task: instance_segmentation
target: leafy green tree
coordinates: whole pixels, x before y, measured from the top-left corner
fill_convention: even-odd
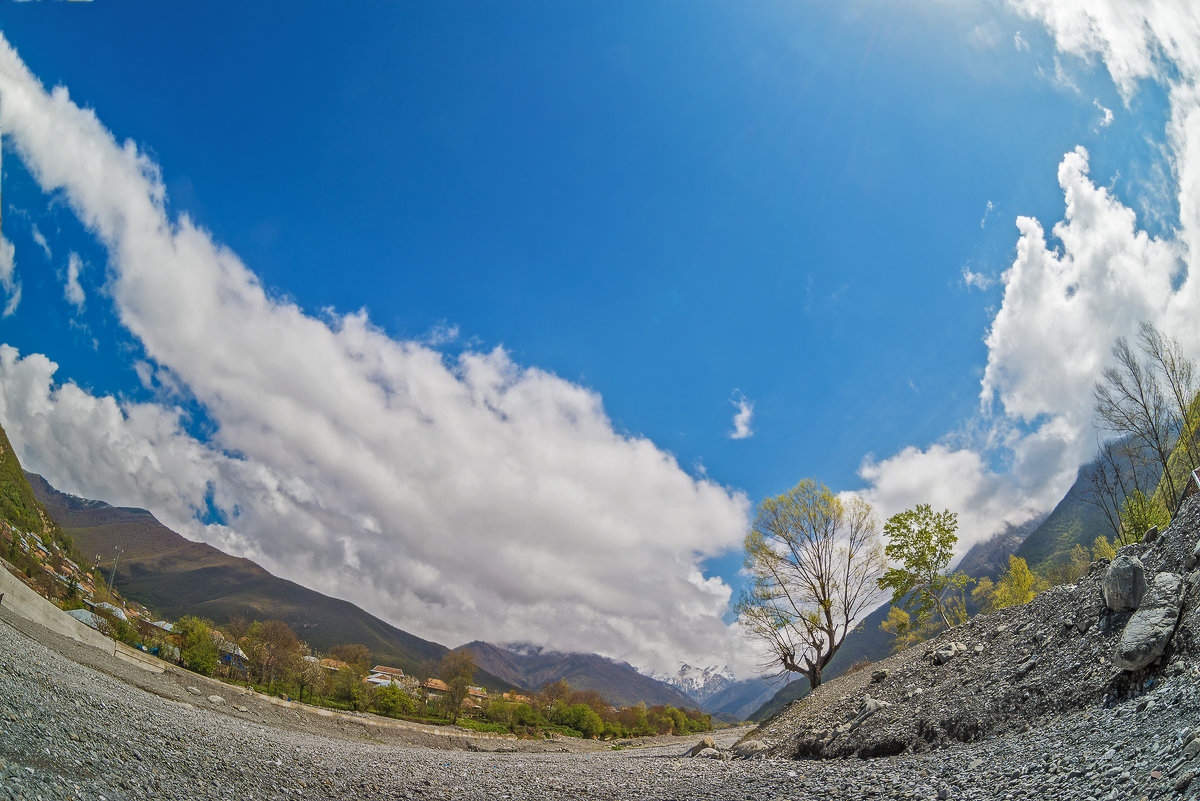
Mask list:
[[[264,623],[256,621],[250,625],[244,639],[249,644],[250,669],[259,675],[259,684],[272,688],[277,680],[291,681],[304,653],[304,648],[291,628],[283,621],[271,620]]]
[[[564,706],[558,709],[552,718],[552,722],[579,732],[589,739],[597,736],[603,731],[604,725],[602,720],[596,712],[585,704],[574,704]]]
[[[374,709],[385,716],[406,715],[413,715],[416,710],[416,705],[412,698],[399,687],[391,682],[378,688],[374,694],[373,705]]]
[[[366,711],[371,705],[373,701],[372,688],[363,682],[367,672],[352,666],[336,671],[331,680],[331,695],[333,699],[357,711]]]
[[[1046,577],[1050,584],[1054,586],[1074,583],[1087,574],[1092,560],[1091,553],[1081,545],[1075,544],[1071,550],[1059,557],[1047,572]]]
[[[935,609],[947,629],[953,625],[943,596],[948,592],[961,592],[972,580],[961,572],[948,572],[956,541],[957,515],[949,510],[934,514],[929,504],[919,504],[914,508],[893,515],[885,524],[884,531],[888,541],[885,551],[887,557],[900,566],[889,568],[878,581],[879,587],[892,591],[891,603],[911,612],[915,610],[918,622],[922,624]]]
[[[885,564],[878,536],[878,522],[870,505],[855,497],[843,502],[818,480],[803,480],[786,493],[760,502],[751,530],[746,536],[744,566],[751,579],[735,608],[746,636],[764,643],[772,656],[765,668],[804,674],[813,689],[821,684],[823,670],[838,651],[855,621],[879,599],[876,581]]]
[[[903,650],[919,641],[918,635],[908,612],[897,606],[892,606],[889,610],[886,620],[880,624],[880,629],[894,637],[891,651],[894,653]]]
[[[174,625],[174,634],[179,637],[180,660],[185,667],[203,675],[211,675],[219,662],[220,653],[219,648],[211,633],[212,625],[209,621],[192,616],[183,616]]]
[[[343,644],[335,645],[328,653],[329,658],[344,662],[350,665],[360,668],[365,671],[371,669],[371,655],[369,649],[364,645],[355,643],[353,644]],[[424,676],[422,680],[430,677]]]
[[[1100,536],[1095,539],[1092,549],[1092,554],[1095,560],[1106,559],[1110,561],[1116,557],[1116,547],[1109,542],[1105,536]]]
[[[995,586],[995,609],[1028,603],[1041,591],[1047,588],[1047,583],[1030,569],[1023,558],[1010,555],[1008,569]]]
[[[443,700],[445,715],[453,722],[457,720],[461,712],[462,703],[468,694],[468,689],[472,682],[476,670],[473,652],[464,649],[449,652],[443,656],[439,669],[440,678],[446,683],[448,690]]]
[[[1122,542],[1137,542],[1152,525],[1164,529],[1170,524],[1170,515],[1156,495],[1151,499],[1138,489],[1125,497],[1121,507],[1120,517],[1122,528]]]
[[[1032,571],[1023,558],[1009,555],[1008,569],[995,584],[989,579],[981,579],[973,594],[981,606],[981,612],[987,614],[1002,608],[1028,603],[1039,592],[1049,587],[1049,582]]]

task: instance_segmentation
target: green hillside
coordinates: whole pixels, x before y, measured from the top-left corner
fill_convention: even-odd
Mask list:
[[[25,532],[42,533],[43,522],[39,510],[40,506],[24,476],[22,469],[4,430],[0,427],[0,519]]]
[[[1071,550],[1077,544],[1089,549],[1097,537],[1104,536],[1113,540],[1113,533],[1101,509],[1086,499],[1090,488],[1089,465],[1080,470],[1076,480],[1068,492],[1045,520],[1016,550],[1015,555],[1026,560],[1031,568],[1042,569],[1057,556]]]
[[[34,494],[87,555],[111,555],[118,546],[123,550],[114,582],[123,595],[172,620],[187,614],[207,618],[222,626],[238,615],[248,620],[282,620],[316,651],[323,652],[340,643],[361,643],[369,649],[374,660],[415,674],[423,661],[439,661],[449,649],[399,629],[344,600],[332,598],[271,574],[250,560],[230,556],[209,545],[190,541],[163,525],[146,510],[114,507],[61,493],[36,474],[25,474]],[[492,689],[516,690],[512,684],[480,670],[476,680]]]

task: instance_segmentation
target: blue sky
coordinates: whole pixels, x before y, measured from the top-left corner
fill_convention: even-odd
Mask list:
[[[927,3],[669,3],[351,4],[240,8],[236,16],[151,4],[5,4],[0,17],[4,38],[42,87],[60,86],[100,124],[58,144],[56,115],[79,122],[64,104],[27,116],[5,96],[24,80],[14,66],[0,89],[4,153],[2,232],[14,250],[0,340],[10,346],[3,419],[25,462],[68,491],[151,508],[172,525],[441,641],[528,639],[663,666],[674,658],[747,663],[721,619],[737,579],[739,537],[754,503],[809,476],[870,498],[884,514],[925,500],[960,510],[966,543],[1050,507],[1094,442],[1084,395],[1113,337],[1171,305],[1187,273],[1186,165],[1168,124],[1191,68],[1164,45],[1145,68],[1127,56],[1143,44],[1077,3]],[[1106,310],[1129,293],[1102,274],[1113,259],[1061,241],[1023,252],[1037,237],[1013,224],[1024,215],[1051,231],[1075,185],[1095,193],[1114,221],[1128,208],[1150,237],[1121,239],[1143,298],[1118,315]],[[133,225],[125,200],[143,189],[169,226],[190,219],[207,249],[195,264]],[[98,142],[111,147],[112,175],[99,180],[71,156]],[[1057,295],[1033,278],[1032,253],[1067,259],[1079,272],[1052,268]],[[474,424],[442,423],[443,391],[465,392]],[[525,567],[542,577],[581,573],[540,597],[511,576]],[[1093,338],[1069,379],[1054,347]],[[679,615],[705,621],[689,639],[657,621]],[[1101,241],[1105,221],[1079,216],[1080,242]],[[752,406],[747,437],[731,438],[739,399]],[[1079,283],[1108,293],[1067,314]],[[143,160],[120,173],[120,146],[129,139]],[[545,612],[559,605],[590,622],[576,626]],[[513,473],[493,498],[479,482]],[[212,292],[192,319],[188,292]],[[328,441],[313,434],[314,421],[329,421]],[[628,597],[657,599],[633,614]]]

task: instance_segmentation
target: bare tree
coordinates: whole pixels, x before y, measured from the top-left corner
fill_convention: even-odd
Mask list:
[[[1118,546],[1129,544],[1142,533],[1125,532],[1122,522],[1121,512],[1124,499],[1139,494],[1152,495],[1156,476],[1153,460],[1127,437],[1122,439],[1099,443],[1097,460],[1085,468],[1085,476],[1088,480],[1082,496],[1085,501],[1099,508],[1114,535],[1114,541]]]
[[[804,675],[813,689],[821,684],[823,669],[831,662],[857,618],[881,597],[876,581],[886,564],[878,533],[878,521],[870,505],[856,497],[844,503],[819,481],[804,480],[782,495],[762,501],[745,542],[745,567],[752,579],[736,606],[741,625],[749,638],[763,642],[771,655],[763,670],[790,671]]]
[[[1144,322],[1139,327],[1138,346],[1140,357],[1123,337],[1117,340],[1112,351],[1115,363],[1104,370],[1094,389],[1096,427],[1110,434],[1114,440],[1101,447],[1100,458],[1093,472],[1092,499],[1103,511],[1119,537],[1139,536],[1141,532],[1122,531],[1121,512],[1124,501],[1138,492],[1159,499],[1171,517],[1177,512],[1183,489],[1178,473],[1182,467],[1193,471],[1200,460],[1196,438],[1196,396],[1194,363],[1183,356],[1179,342],[1160,333],[1153,324]],[[1150,492],[1141,486],[1149,473],[1158,473],[1158,490]]]

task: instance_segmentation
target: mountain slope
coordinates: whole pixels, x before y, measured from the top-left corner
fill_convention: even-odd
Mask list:
[[[115,582],[124,595],[171,619],[190,614],[208,618],[221,625],[239,614],[249,620],[280,619],[292,627],[298,637],[320,652],[340,643],[361,643],[369,648],[374,659],[414,673],[422,661],[439,660],[449,649],[404,631],[343,600],[335,599],[275,576],[250,560],[231,556],[206,544],[190,541],[160,523],[147,510],[115,507],[61,493],[36,474],[26,473],[33,492],[86,556],[110,556],[116,547],[123,549]],[[510,689],[513,685],[483,673],[476,678],[494,688]]]
[[[572,689],[591,689],[597,691],[615,706],[631,706],[643,701],[649,706],[662,704],[682,708],[695,708],[700,705],[675,688],[640,673],[630,665],[594,654],[564,653],[527,645],[497,645],[475,640],[455,650],[471,650],[478,667],[526,690],[535,691],[545,683],[565,679]]]
[[[778,688],[779,682],[773,683],[761,678],[735,680],[726,668],[709,667],[700,669],[683,663],[675,674],[656,674],[651,677],[675,688],[706,710],[722,717],[738,721],[748,720],[750,714],[771,698]]]
[[[1059,554],[1068,551],[1077,544],[1090,548],[1096,538],[1103,535],[1113,540],[1113,533],[1099,507],[1086,500],[1090,484],[1088,477],[1089,465],[1081,469],[1075,482],[1064,497],[1042,523],[1015,551],[1015,555],[1026,560],[1030,567],[1037,569]]]

